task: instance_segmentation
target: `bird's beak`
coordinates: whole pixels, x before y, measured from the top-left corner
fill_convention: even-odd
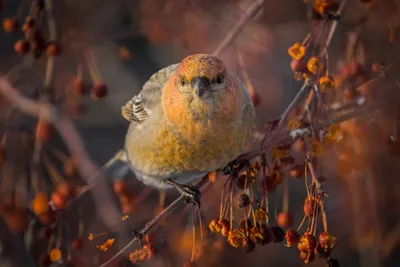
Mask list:
[[[200,97],[201,97],[208,91],[210,87],[210,83],[208,79],[204,77],[198,77],[193,80],[193,89],[194,89],[196,94]]]

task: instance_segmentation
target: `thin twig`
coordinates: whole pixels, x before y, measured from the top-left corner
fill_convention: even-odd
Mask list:
[[[213,55],[215,56],[219,56],[224,49],[229,45],[241,29],[247,21],[257,14],[257,13],[262,6],[264,2],[264,0],[256,0],[247,10],[242,16],[240,19],[230,31],[216,49],[214,50]]]

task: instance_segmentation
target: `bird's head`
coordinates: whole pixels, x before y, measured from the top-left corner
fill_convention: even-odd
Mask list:
[[[176,116],[177,120],[181,117],[187,115],[196,120],[200,120],[204,121],[213,119],[217,116],[221,117],[226,116],[236,116],[240,111],[241,106],[239,102],[243,100],[242,93],[239,89],[238,82],[227,69],[222,60],[215,56],[206,54],[195,54],[184,58],[179,66],[165,86],[163,90],[163,105],[167,115],[171,119]]]
[[[225,87],[226,83],[226,68],[222,60],[215,56],[204,54],[194,54],[183,59],[176,73],[176,77],[178,80],[178,90],[192,100],[205,100],[208,98],[212,98],[220,94]]]

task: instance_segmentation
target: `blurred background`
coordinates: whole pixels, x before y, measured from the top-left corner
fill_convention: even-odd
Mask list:
[[[70,79],[78,73],[78,65],[87,63],[82,51],[91,50],[98,75],[108,87],[108,95],[99,101],[94,101],[88,96],[79,100],[85,111],[74,106],[75,124],[81,135],[90,157],[101,167],[123,144],[128,123],[121,115],[121,106],[138,92],[145,81],[156,71],[194,53],[212,53],[254,0],[62,0],[54,2],[54,13],[63,54],[57,58],[55,88],[68,88]],[[322,160],[323,175],[327,177],[325,188],[328,194],[327,205],[329,232],[339,240],[333,255],[342,266],[361,267],[400,266],[400,219],[398,161],[386,151],[371,145],[372,139],[354,141],[367,156],[350,158],[364,166],[360,171],[340,171],[337,154],[328,151]],[[301,83],[295,79],[291,69],[288,48],[298,41],[302,41],[313,28],[310,13],[312,4],[299,0],[265,1],[259,12],[246,23],[231,43],[220,55],[228,67],[242,76],[237,51],[242,54],[245,69],[261,101],[256,109],[258,128],[279,117],[299,90]],[[397,65],[400,47],[395,35],[400,19],[400,0],[352,0],[347,3],[329,51],[330,70],[337,74],[348,61],[347,47],[350,34],[356,32],[362,45],[358,59],[369,72],[374,62]],[[85,246],[71,255],[88,266],[98,266],[124,246],[132,236],[132,227],[127,225],[115,233],[117,243],[107,252],[100,252],[95,246],[107,240],[102,237],[91,241],[86,238],[91,233],[110,232],[97,214],[91,195],[87,193],[62,216],[67,229],[61,242],[70,242],[79,231]],[[209,260],[198,266],[304,266],[296,248],[288,248],[281,244],[272,244],[258,248],[249,254],[229,246],[223,237],[210,235],[207,240],[210,250]],[[176,212],[156,230],[157,257],[142,266],[181,266],[190,259],[192,236],[192,213],[180,211]],[[4,222],[0,221],[0,267],[39,266],[30,262],[29,257],[37,258],[59,241],[42,238],[47,228],[31,223],[25,235],[11,233]],[[45,58],[34,59],[14,53],[14,43],[24,35],[0,32],[0,72],[6,73],[15,66],[28,66],[15,77],[15,86],[31,97],[35,97],[43,82],[46,63]],[[129,174],[128,178],[134,197],[147,197],[131,212],[130,219],[139,230],[152,218],[159,205],[159,192],[147,190]],[[4,195],[17,186],[15,168],[11,168],[17,159],[22,158],[21,146],[14,141],[10,146],[15,154],[2,165],[0,194]],[[206,229],[210,219],[218,216],[222,179],[204,194],[202,202],[203,221]],[[303,203],[306,193],[303,181],[290,178],[290,210],[293,214],[295,226],[299,224],[303,215]],[[0,19],[16,16],[23,20],[32,1],[4,0]],[[36,121],[15,110],[9,125],[29,129],[33,128]],[[389,107],[382,120],[394,135],[395,114]],[[66,151],[60,139],[56,137],[50,145]],[[276,192],[278,206],[282,205],[282,188]],[[177,195],[170,191],[165,202],[169,204]],[[310,266],[323,266],[324,262],[317,258]],[[1,119],[6,121],[6,109],[0,112]],[[114,266],[132,266],[125,261]],[[24,252],[23,244],[28,244],[28,252]],[[113,197],[114,203],[118,207],[117,198]],[[27,201],[33,197],[30,190]]]

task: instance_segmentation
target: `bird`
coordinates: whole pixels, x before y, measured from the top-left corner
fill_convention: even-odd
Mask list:
[[[227,68],[222,60],[215,56],[207,54],[194,54],[186,57],[179,63],[170,65],[153,74],[143,86],[141,91],[121,107],[122,116],[130,123],[126,134],[124,147],[116,154],[116,158],[132,170],[137,179],[148,186],[162,190],[175,188],[189,200],[199,201],[200,195],[199,190],[189,184],[193,181],[202,177],[208,173],[222,168],[234,160],[245,151],[255,132],[255,109],[248,89],[238,76]]]

